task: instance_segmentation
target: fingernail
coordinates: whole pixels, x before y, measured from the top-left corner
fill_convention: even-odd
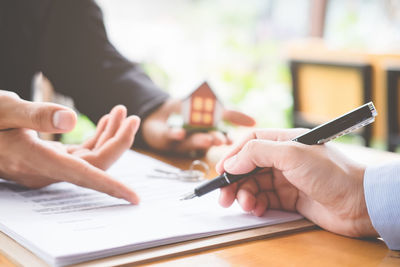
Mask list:
[[[235,155],[225,161],[224,164],[224,169],[228,170],[232,170],[234,167],[236,163],[237,159],[237,155]]]
[[[53,124],[57,129],[64,130],[71,130],[74,128],[75,124],[75,116],[70,111],[60,110],[58,111],[56,111],[53,116]]]
[[[138,196],[134,195],[130,194],[132,195],[130,195],[126,198],[130,203],[134,205],[138,205],[140,202],[140,198]]]

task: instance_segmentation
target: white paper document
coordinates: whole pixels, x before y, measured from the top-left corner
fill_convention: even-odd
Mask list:
[[[168,169],[174,168],[154,159],[129,150],[118,160],[108,172],[114,177],[133,188],[140,195],[141,203],[135,207],[126,202],[92,190],[65,183],[54,184],[42,189],[31,190],[5,182],[0,182],[0,230],[5,233],[48,263],[54,266],[62,266],[133,251],[213,235],[297,220],[302,218],[299,214],[274,211],[269,211],[263,218],[244,213],[236,204],[227,209],[220,207],[217,200],[218,196],[217,191],[192,200],[180,201],[180,196],[194,189],[198,183],[152,178],[148,177],[155,168]]]

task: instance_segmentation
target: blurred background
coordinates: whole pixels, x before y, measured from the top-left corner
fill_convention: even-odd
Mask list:
[[[132,61],[140,62],[153,80],[162,88],[175,97],[186,97],[202,80],[207,80],[227,107],[238,109],[256,117],[259,127],[275,127],[312,126],[337,116],[370,100],[374,101],[379,113],[378,119],[372,128],[360,131],[359,136],[348,141],[391,150],[397,149],[398,128],[389,129],[390,124],[398,124],[399,118],[389,118],[389,78],[394,81],[393,89],[397,92],[400,82],[396,82],[400,64],[400,0],[245,0],[149,0],[145,1],[131,0],[96,0],[103,11],[108,34],[112,42],[122,54]],[[393,110],[398,114],[396,92]]]

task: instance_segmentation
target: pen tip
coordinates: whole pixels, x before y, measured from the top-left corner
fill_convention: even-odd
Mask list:
[[[180,198],[181,202],[183,200],[188,200],[193,198],[196,197],[195,193],[191,193],[193,192],[189,193],[188,193],[184,195]]]

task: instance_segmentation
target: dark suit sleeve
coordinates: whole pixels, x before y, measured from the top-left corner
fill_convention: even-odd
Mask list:
[[[109,41],[106,34],[101,11],[94,1],[82,0],[60,0],[52,2],[45,19],[43,34],[41,38],[39,58],[40,66],[43,72],[52,82],[57,92],[72,97],[78,110],[86,115],[96,123],[102,115],[109,112],[112,107],[117,104],[122,104],[126,106],[129,114],[136,114],[143,118],[165,101],[169,97],[155,85],[137,64],[129,61],[120,54]]]

